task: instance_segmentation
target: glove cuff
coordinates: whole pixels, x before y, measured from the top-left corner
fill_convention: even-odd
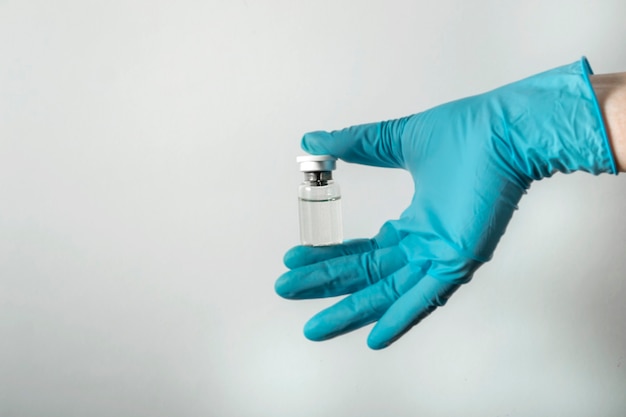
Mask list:
[[[580,61],[582,73],[585,83],[590,93],[594,111],[599,124],[598,132],[601,142],[599,157],[604,159],[603,164],[608,170],[602,172],[608,172],[617,176],[618,172],[615,160],[608,137],[608,133],[605,124],[600,105],[590,80],[590,75],[593,75],[593,71],[586,57],[583,56]]]
[[[589,78],[593,71],[585,57],[577,62],[541,73],[497,90],[496,95],[502,106],[508,125],[508,136],[511,141],[514,163],[529,179],[536,180],[551,176],[556,172],[568,173],[576,171],[584,171],[597,175],[603,173],[617,174],[616,164],[609,144],[607,132],[598,101]]]

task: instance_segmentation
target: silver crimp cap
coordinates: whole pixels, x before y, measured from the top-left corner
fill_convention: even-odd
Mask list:
[[[299,156],[295,159],[300,165],[299,169],[303,172],[313,172],[328,171],[332,171],[336,169],[336,164],[337,158],[329,155],[306,155],[304,156]]]

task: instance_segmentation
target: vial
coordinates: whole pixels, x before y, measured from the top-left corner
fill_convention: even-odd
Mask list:
[[[307,156],[296,157],[300,170],[304,175],[304,181],[300,184],[298,192],[299,202],[299,215],[301,244],[311,246],[324,246],[342,243],[343,237],[340,187],[332,180],[332,172],[336,167],[336,158],[328,155]]]

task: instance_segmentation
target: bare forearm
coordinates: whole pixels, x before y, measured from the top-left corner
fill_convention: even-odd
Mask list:
[[[595,93],[598,99],[603,116],[609,140],[615,159],[618,171],[622,172],[626,172],[626,73],[617,73],[613,74],[608,74],[594,75],[590,77],[591,83]]]

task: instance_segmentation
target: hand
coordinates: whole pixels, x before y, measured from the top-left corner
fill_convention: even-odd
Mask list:
[[[285,298],[300,299],[350,295],[314,316],[305,326],[305,336],[312,340],[326,340],[376,321],[367,341],[370,348],[379,349],[388,346],[448,299],[461,285],[470,281],[477,268],[490,259],[520,199],[533,181],[548,177],[558,171],[566,173],[581,170],[596,174],[605,172],[616,173],[600,111],[589,80],[590,70],[585,58],[579,62],[549,71],[480,95],[449,103],[419,114],[392,121],[357,126],[334,132],[316,132],[304,135],[302,149],[313,154],[330,154],[348,162],[385,167],[403,168],[411,172],[415,185],[415,193],[410,205],[397,220],[387,222],[374,238],[349,241],[341,245],[326,247],[295,247],[285,254],[285,265],[291,269],[276,281],[276,292]]]

